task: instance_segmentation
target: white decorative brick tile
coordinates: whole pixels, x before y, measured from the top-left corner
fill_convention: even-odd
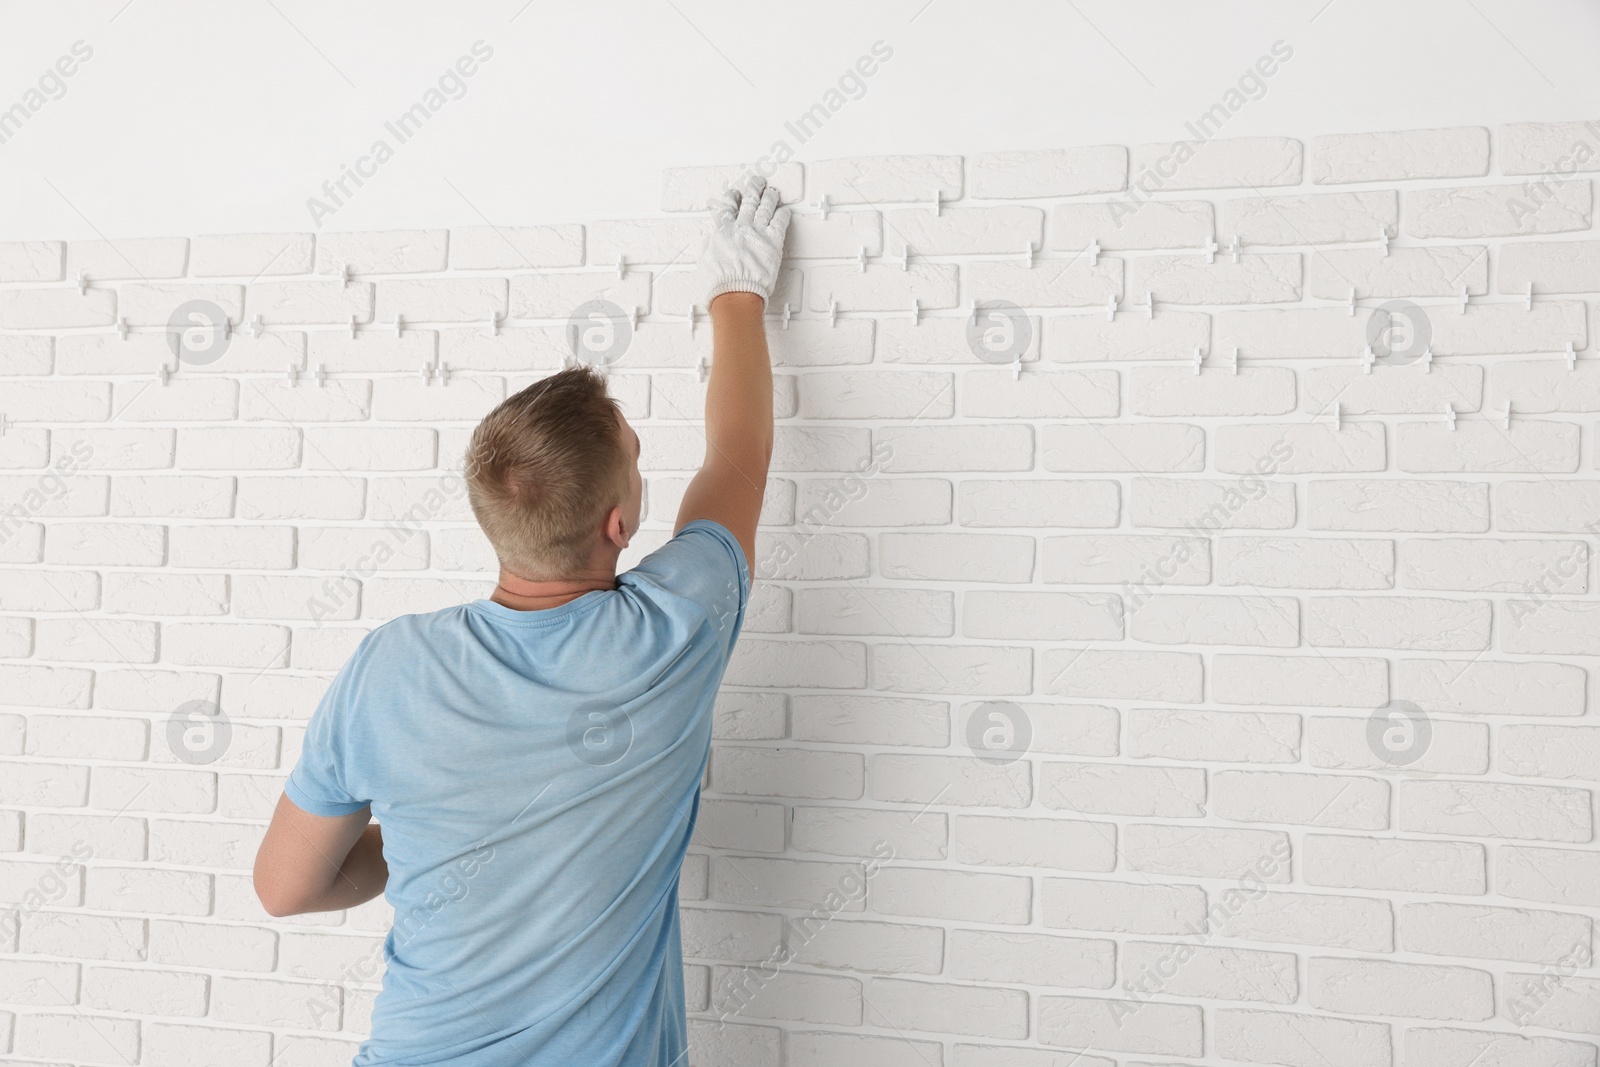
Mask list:
[[[1064,196],[1117,191],[1125,188],[1128,163],[1128,150],[1119,144],[1083,148],[987,153],[973,156],[969,164],[972,186],[971,195],[980,198],[1026,198]]]
[[[1309,177],[1315,184],[1325,184],[1433,178],[1477,177],[1487,173],[1489,162],[1489,131],[1481,127],[1459,127],[1391,132],[1332,134],[1311,139]]]

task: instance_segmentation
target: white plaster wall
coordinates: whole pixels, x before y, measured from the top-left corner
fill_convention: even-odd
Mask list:
[[[508,0],[209,3],[154,0],[0,2],[0,101],[8,106],[77,39],[92,45],[96,58],[12,141],[0,147],[0,240],[301,230],[310,223],[304,201],[367,148],[382,124],[410,105],[477,38],[497,50],[479,78],[336,219],[339,230],[573,220],[651,210],[662,167],[755,157],[879,38],[895,48],[895,60],[801,152],[803,160],[876,153],[970,152],[1171,139],[1279,37],[1298,50],[1283,77],[1231,121],[1233,135],[1357,131],[1590,117],[1600,109],[1600,12],[1584,0],[1307,0],[1179,4],[1156,0],[978,3],[967,0],[826,1],[781,7],[695,0],[594,5]]]

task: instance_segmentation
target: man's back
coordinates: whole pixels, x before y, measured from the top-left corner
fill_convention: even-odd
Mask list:
[[[790,210],[758,175],[713,200],[709,232],[697,264],[712,325],[712,364],[705,395],[705,459],[682,493],[672,540],[628,573],[615,571],[644,517],[643,442],[595,366],[579,363],[539,379],[497,405],[475,428],[463,459],[468,501],[500,564],[493,594],[469,605],[398,619],[369,633],[319,705],[256,858],[252,880],[265,911],[277,916],[341,910],[385,894],[396,910],[383,989],[355,1065],[682,1067],[688,1056],[676,890],[709,751],[711,706],[749,601],[757,533],[774,446],[773,387],[763,312],[779,272]]]
[[[542,611],[519,611],[488,600],[395,620],[371,633],[331,686],[309,727],[302,758],[285,787],[291,801],[313,815],[343,815],[369,804],[381,828],[395,923],[386,943],[387,973],[357,1065],[444,1062],[482,1067],[516,1064],[655,1065],[682,1061],[684,1011],[676,891],[709,749],[712,701],[742,622],[750,581],[746,557],[734,535],[716,521],[697,520],[606,589]]]

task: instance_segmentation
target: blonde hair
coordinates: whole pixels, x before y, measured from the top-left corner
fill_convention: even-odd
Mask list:
[[[624,445],[617,420],[618,404],[607,392],[605,376],[585,363],[543,378],[502,402],[475,428],[466,455],[465,474],[470,506],[504,568],[533,580],[554,580],[579,574],[590,562],[599,525],[612,508],[626,503],[630,489],[631,450]]]

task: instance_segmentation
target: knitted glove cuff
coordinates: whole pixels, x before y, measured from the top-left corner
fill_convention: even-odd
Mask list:
[[[711,301],[722,294],[736,291],[753,293],[759,295],[765,301],[770,298],[770,287],[761,281],[746,277],[741,278],[737,277],[722,280],[713,285],[706,294],[706,305],[708,309]]]

